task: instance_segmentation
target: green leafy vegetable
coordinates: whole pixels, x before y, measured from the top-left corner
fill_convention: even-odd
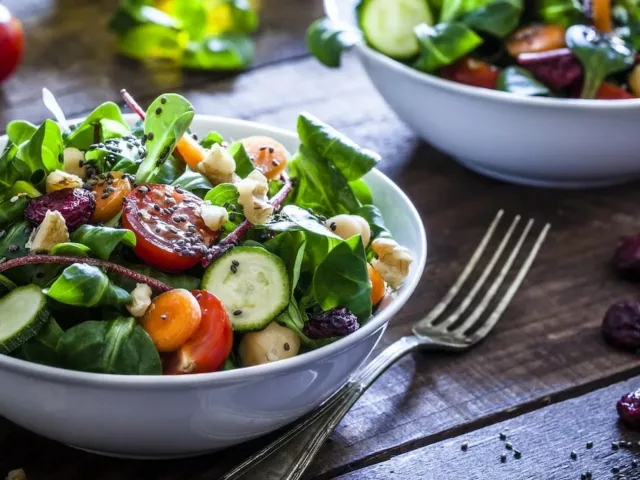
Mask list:
[[[246,178],[254,169],[253,164],[241,141],[238,141],[229,146],[228,151],[233,157],[236,163],[236,168],[235,173],[242,178]]]
[[[201,41],[195,42],[190,42],[184,53],[182,64],[185,68],[199,70],[234,70],[243,69],[251,65],[254,59],[255,54],[253,42],[250,38],[242,34],[230,33],[209,37]]]
[[[337,235],[335,235],[332,231],[319,221],[317,217],[306,210],[295,205],[287,205],[282,210],[279,215],[274,218],[272,222],[266,224],[261,226],[256,226],[256,228],[262,228],[276,232],[303,231],[317,235],[340,239]]]
[[[130,134],[130,128],[124,119],[118,105],[112,102],[106,102],[94,109],[72,133],[66,138],[66,146],[74,147],[84,151],[88,150],[91,145],[115,138],[119,138]]]
[[[298,116],[297,131],[303,145],[322,157],[330,161],[347,180],[352,181],[360,178],[374,167],[380,160],[380,156],[375,152],[362,148],[350,139],[329,125],[307,113],[303,113]]]
[[[378,238],[392,238],[392,235],[386,226],[382,214],[376,205],[364,205],[353,213],[360,216],[361,216],[369,223],[371,231],[371,240]]]
[[[187,168],[183,174],[171,184],[174,186],[180,187],[185,190],[193,193],[203,199],[205,196],[213,187],[207,178],[202,175]]]
[[[368,276],[366,255],[361,237],[357,235],[339,244],[332,249],[317,268],[313,280],[313,289],[316,300],[324,311],[337,307],[347,307],[362,323],[371,316],[372,309],[371,294],[371,284]]]
[[[120,262],[127,268],[149,277],[154,278],[175,288],[180,288],[188,290],[196,290],[200,287],[201,279],[187,275],[170,275],[146,265],[137,265]],[[129,278],[122,277],[115,273],[109,273],[109,278],[120,287],[128,291],[133,290],[136,286],[136,282]]]
[[[144,124],[144,130],[147,137],[151,133],[152,139],[147,141],[147,156],[140,165],[136,177],[137,183],[141,184],[146,183],[162,168],[156,164],[165,164],[178,141],[188,129],[194,116],[193,106],[182,96],[175,94],[168,94],[157,98],[149,107]],[[179,175],[170,181],[165,183],[171,183],[177,179]]]
[[[113,31],[120,34],[125,34],[134,28],[144,25],[154,25],[178,31],[182,28],[181,22],[177,19],[151,6],[145,4],[145,2],[137,0],[121,0],[118,8],[111,19],[108,27]]]
[[[50,252],[51,255],[67,256],[88,257],[91,252],[91,249],[85,245],[78,243],[66,242],[55,245]]]
[[[107,146],[103,143],[91,146],[91,150],[87,151],[85,157],[86,163],[94,167],[98,173],[103,173],[109,171],[119,171],[131,174],[135,174],[146,152],[144,148],[139,148],[129,141],[122,138],[109,140]]]
[[[9,142],[0,156],[0,186],[4,189],[9,188],[21,179],[29,179],[31,173],[25,163],[17,159],[18,147],[12,143]]]
[[[17,198],[14,197],[0,204],[0,228],[4,228],[9,225],[22,218],[27,204],[31,199],[26,195],[22,195]]]
[[[57,346],[60,339],[64,335],[63,331],[55,320],[52,317],[40,330],[36,335],[13,352],[12,355],[18,358],[35,363],[58,367],[64,367],[63,361],[57,351]]]
[[[496,0],[471,11],[465,15],[461,20],[468,26],[475,30],[487,33],[498,38],[504,38],[518,26],[523,9],[522,0]]]
[[[34,133],[29,140],[21,144],[17,155],[28,167],[31,173],[31,181],[36,184],[43,180],[44,176],[54,170],[63,168],[63,151],[64,149],[62,135],[59,127],[53,120],[45,120]]]
[[[535,78],[529,71],[523,68],[514,66],[510,66],[501,71],[497,83],[497,89],[503,91],[525,96],[546,96],[550,94],[549,89]]]
[[[21,120],[16,120],[9,123],[6,128],[8,137],[11,142],[17,145],[21,145],[23,143],[29,140],[34,134],[37,130],[36,126],[29,122]]]
[[[30,183],[22,180],[18,180],[20,181],[15,182],[13,186],[6,193],[5,198],[9,199],[18,195],[25,194],[32,199],[41,195],[40,191]]]
[[[146,24],[129,30],[121,34],[117,37],[116,44],[117,50],[122,54],[131,58],[147,61],[151,59],[178,61],[182,58],[184,46],[184,41],[180,31],[154,24]]]
[[[300,276],[306,245],[306,240],[305,236],[302,232],[292,231],[287,231],[266,242],[263,246],[273,253],[278,256],[284,261],[289,277],[293,294],[298,283]]]
[[[66,366],[75,370],[98,373],[132,375],[160,375],[162,371],[161,359],[150,337],[133,318],[120,318],[110,321],[88,321],[71,328],[64,333],[57,346],[57,351],[62,358]]]
[[[352,190],[360,204],[365,205],[373,203],[373,197],[371,191],[366,183],[363,179],[359,179],[354,181],[349,182],[349,186],[350,186]]]
[[[127,305],[131,303],[132,299],[129,293],[111,282],[106,274],[97,267],[78,263],[67,267],[51,286],[44,291],[46,295],[61,303],[78,307],[111,306]]]
[[[249,0],[218,0],[218,8],[226,8],[229,13],[231,21],[228,27],[228,31],[236,33],[250,34],[256,31],[259,25],[259,18],[257,12],[252,6]]]
[[[328,67],[336,68],[340,66],[342,53],[347,49],[359,42],[362,38],[359,33],[344,28],[340,25],[327,18],[320,18],[311,24],[306,33],[306,44],[309,52],[323,64]]]
[[[201,39],[206,34],[207,24],[207,8],[202,0],[180,0],[173,3],[173,14],[182,24],[183,29],[188,33],[190,38],[194,40]]]
[[[217,132],[211,131],[200,141],[200,145],[205,148],[209,149],[215,144],[222,144],[224,141],[223,137]]]
[[[582,65],[584,70],[584,83],[581,98],[593,99],[606,77],[615,73],[629,69],[634,65],[636,51],[617,37],[600,33],[593,27],[581,25],[574,25],[566,31],[566,41],[567,45]]]
[[[111,254],[118,245],[122,244],[132,248],[136,246],[136,239],[135,235],[132,231],[125,229],[121,229],[85,224],[76,229],[71,235],[71,241],[77,243],[85,245],[100,258],[104,260],[108,260]]]
[[[585,19],[582,4],[576,0],[541,0],[539,6],[538,12],[540,17],[545,23],[561,25],[566,28],[572,25],[585,23]]]
[[[470,53],[483,43],[482,38],[463,23],[442,23],[433,27],[423,24],[416,26],[415,30],[420,46],[420,56],[414,64],[414,68],[427,73],[431,73],[443,67],[453,63]]]
[[[305,336],[302,332],[305,323],[305,319],[300,310],[294,301],[291,301],[288,306],[275,320],[279,324],[293,330],[300,338],[304,346],[314,349],[327,345],[336,340],[335,338],[312,340]]]

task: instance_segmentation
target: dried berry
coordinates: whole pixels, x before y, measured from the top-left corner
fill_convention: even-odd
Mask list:
[[[612,305],[606,313],[603,319],[601,331],[603,336],[607,342],[622,349],[634,351],[640,349],[640,303],[629,301],[621,301]]]
[[[68,230],[73,231],[81,225],[87,223],[91,217],[95,209],[96,202],[93,193],[83,189],[77,188],[73,189],[65,189],[57,191],[38,197],[32,199],[25,208],[25,217],[33,226],[39,226],[42,222],[48,210],[57,211],[64,217]]]
[[[616,272],[623,278],[633,281],[640,281],[640,235],[636,235],[634,236],[626,237],[621,240],[614,254],[613,261],[613,266]]]
[[[617,403],[617,409],[620,419],[629,427],[636,429],[640,429],[640,388],[623,396]]]
[[[359,327],[357,317],[350,312],[347,308],[335,308],[322,313],[308,322],[303,328],[303,332],[308,338],[315,339],[323,339],[341,336],[345,336],[356,331]]]

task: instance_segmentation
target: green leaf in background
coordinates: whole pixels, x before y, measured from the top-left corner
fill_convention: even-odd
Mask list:
[[[30,170],[32,183],[38,184],[49,173],[54,170],[63,168],[63,151],[64,149],[62,135],[59,126],[53,121],[48,119],[43,122],[34,133],[29,140],[21,144],[17,156],[26,164]]]
[[[16,357],[30,362],[57,367],[64,367],[63,362],[57,351],[57,345],[64,332],[52,317],[36,335],[13,352],[12,355]]]
[[[125,229],[121,229],[85,224],[76,229],[71,235],[71,241],[86,246],[101,259],[108,260],[111,254],[118,245],[122,244],[132,248],[136,246],[136,239],[135,235],[132,231]]]
[[[44,293],[51,298],[61,303],[78,307],[111,306],[127,305],[131,303],[132,299],[129,293],[111,282],[106,274],[97,267],[79,263],[67,267],[51,286]]]
[[[87,321],[71,328],[63,334],[57,346],[57,351],[69,369],[98,373],[130,375],[159,375],[163,372],[160,357],[150,337],[134,319],[121,317],[110,321]]]
[[[371,230],[371,240],[378,238],[392,238],[391,233],[386,226],[382,214],[376,205],[364,205],[353,213],[362,217],[369,223]]]
[[[545,23],[561,25],[566,28],[575,24],[584,24],[586,21],[583,9],[582,4],[576,0],[539,0],[538,15]]]
[[[173,186],[180,187],[185,190],[193,193],[203,199],[207,193],[213,188],[213,186],[208,179],[199,173],[195,172],[188,168],[187,168],[183,174],[176,180],[172,184]]]
[[[179,0],[174,2],[173,7],[173,13],[176,18],[180,20],[184,29],[189,35],[192,40],[198,40],[204,37],[206,33],[208,12],[205,3],[201,0]]]
[[[125,33],[119,35],[116,40],[116,47],[119,53],[128,57],[144,61],[157,60],[163,60],[180,61],[183,55],[183,51],[188,40],[182,32],[174,29],[152,24],[146,24],[129,30]]]
[[[303,113],[298,116],[297,131],[303,145],[331,162],[348,181],[357,180],[376,166],[381,157],[375,152],[362,148],[342,133],[308,113]]]
[[[349,185],[356,197],[360,204],[364,205],[373,204],[373,197],[370,189],[366,183],[363,179],[359,179],[354,181],[349,182]]]
[[[503,91],[512,93],[523,96],[547,96],[550,92],[548,88],[537,80],[529,71],[523,68],[514,66],[510,66],[501,71],[497,81],[496,89]]]
[[[372,310],[371,293],[371,285],[368,274],[366,255],[361,237],[357,235],[335,246],[317,268],[313,280],[313,289],[316,300],[324,311],[338,307],[346,307],[357,317],[360,323],[366,321],[371,315]]]
[[[200,70],[236,70],[243,69],[249,66],[253,63],[255,53],[253,42],[250,37],[241,34],[233,33],[227,33],[215,36],[211,36],[200,41],[193,41],[189,43],[182,59],[182,66],[189,69]]]
[[[336,68],[340,66],[342,54],[345,50],[352,47],[362,39],[361,34],[350,29],[346,29],[327,18],[320,18],[312,23],[308,28],[306,34],[306,44],[309,51],[314,57],[327,67]]]
[[[257,11],[253,8],[248,0],[218,0],[218,8],[225,8],[229,11],[230,21],[228,27],[224,30],[235,33],[250,34],[256,31],[259,25],[259,17]]]
[[[172,16],[164,12],[146,4],[142,1],[132,0],[121,0],[118,8],[114,13],[109,23],[109,29],[114,32],[120,34],[125,34],[134,28],[144,25],[153,25],[179,31],[184,27],[179,20]],[[176,3],[186,2],[188,0],[182,0]]]
[[[245,149],[241,141],[237,141],[228,147],[228,151],[233,157],[235,161],[236,165],[235,173],[242,178],[246,178],[254,169],[254,166],[251,159]]]
[[[55,245],[51,250],[50,255],[67,256],[88,257],[91,252],[91,249],[85,245],[78,243],[66,242]]]
[[[159,164],[164,164],[171,155],[178,141],[185,133],[189,127],[194,116],[193,106],[182,96],[175,94],[165,94],[153,101],[147,111],[144,126],[145,135],[153,137],[146,142],[147,154],[140,166],[136,175],[137,184],[147,183],[154,174],[154,170],[160,170]],[[156,183],[166,183],[170,184],[178,178],[185,170],[169,181],[161,182],[157,181]]]
[[[593,99],[607,76],[629,69],[634,65],[636,52],[634,48],[624,43],[620,38],[610,35],[600,33],[593,27],[581,25],[573,25],[567,31],[565,37],[567,45],[572,51],[583,67],[584,73],[584,83],[581,98],[588,99]]]
[[[518,26],[523,9],[522,0],[495,0],[489,3],[471,11],[460,20],[474,30],[484,32],[499,38],[504,38]]]
[[[200,145],[205,148],[209,149],[215,144],[222,144],[224,141],[223,137],[217,132],[211,131],[200,141]]]
[[[302,144],[300,148],[289,164],[291,176],[296,179],[296,186],[287,201],[306,209],[311,207],[315,213],[330,217],[342,213],[349,213],[360,207],[358,200],[347,181],[334,165]],[[331,188],[327,188],[330,184]]]
[[[29,140],[37,130],[36,126],[29,122],[21,120],[14,120],[9,123],[6,128],[8,137],[11,142],[17,145],[20,145],[25,142]]]
[[[414,29],[420,44],[420,56],[413,66],[417,69],[426,73],[431,73],[455,62],[470,53],[483,43],[482,38],[462,23],[453,23],[445,24],[441,23],[433,27],[423,24],[419,25]]]

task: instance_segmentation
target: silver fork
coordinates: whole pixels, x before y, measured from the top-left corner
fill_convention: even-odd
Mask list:
[[[241,478],[254,478],[262,480],[297,480],[301,478],[321,447],[350,409],[372,383],[387,369],[405,355],[419,349],[462,351],[469,349],[484,339],[496,324],[518,290],[537,255],[551,227],[547,223],[537,237],[530,251],[508,287],[492,312],[482,321],[483,314],[497,293],[511,269],[531,230],[533,219],[528,221],[506,260],[474,310],[470,314],[465,313],[497,265],[520,221],[520,215],[514,218],[504,236],[475,283],[453,311],[441,321],[440,317],[450,305],[478,264],[504,213],[501,209],[497,214],[468,263],[454,284],[443,298],[428,315],[412,328],[413,334],[401,338],[388,347],[366,366],[352,377],[331,399],[284,434],[225,475],[219,480],[235,480]]]

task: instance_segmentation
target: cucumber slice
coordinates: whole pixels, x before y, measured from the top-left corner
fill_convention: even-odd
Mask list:
[[[260,247],[236,247],[222,256],[206,269],[202,282],[202,288],[214,294],[221,300],[230,316],[235,331],[243,332],[263,329],[289,304],[291,287],[285,265],[282,259]]]
[[[35,285],[29,285],[23,287],[19,287],[0,299],[0,353],[7,354],[19,347],[37,334],[49,319],[49,315],[46,305],[46,298],[41,289]]]
[[[363,0],[358,9],[360,26],[369,45],[380,52],[392,58],[405,59],[415,56],[419,53],[419,44],[413,28],[422,23],[433,25],[434,19],[427,0]]]

